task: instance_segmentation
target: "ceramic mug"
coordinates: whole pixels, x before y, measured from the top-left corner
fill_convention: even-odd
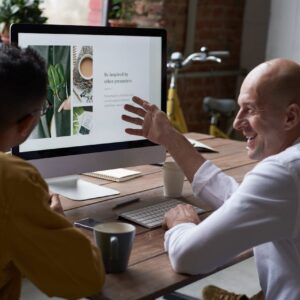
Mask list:
[[[163,192],[165,197],[172,197],[176,198],[181,197],[182,193],[183,186],[184,180],[184,174],[177,164],[173,161],[168,161],[164,163],[163,168],[163,179],[164,183],[163,188]]]
[[[127,223],[119,222],[111,222],[107,223],[103,223],[95,225],[93,230],[96,243],[99,248],[100,248],[106,273],[117,273],[124,272],[127,268],[129,259],[136,230],[135,226]]]

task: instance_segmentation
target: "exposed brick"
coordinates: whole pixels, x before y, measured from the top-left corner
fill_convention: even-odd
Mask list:
[[[199,51],[201,46],[205,46],[212,50],[230,50],[230,57],[224,60],[223,64],[218,64],[209,62],[205,63],[196,63],[181,72],[190,72],[218,70],[235,70],[239,69],[240,54],[243,19],[245,0],[199,0],[197,3],[197,15],[194,47],[194,51]],[[227,76],[222,77],[190,78],[178,78],[178,93],[189,130],[201,132],[208,132],[208,123],[209,117],[206,113],[202,111],[202,102],[204,97],[208,95],[216,97],[227,98],[233,98],[236,93],[236,76]],[[188,0],[136,0],[135,2],[141,4],[136,17],[140,26],[154,27],[163,26],[167,29],[168,35],[168,49],[169,53],[175,51],[183,51],[185,47],[187,17],[188,5]]]

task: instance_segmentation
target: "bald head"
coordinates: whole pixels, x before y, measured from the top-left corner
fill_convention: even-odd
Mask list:
[[[261,64],[255,68],[249,73],[243,84],[247,89],[250,85],[254,89],[256,89],[256,92],[265,103],[264,104],[274,105],[280,107],[285,106],[291,103],[296,103],[300,105],[300,65],[290,60],[279,58],[277,58]]]

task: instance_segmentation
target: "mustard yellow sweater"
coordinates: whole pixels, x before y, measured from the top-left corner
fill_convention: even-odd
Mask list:
[[[71,299],[94,295],[100,291],[104,282],[104,270],[98,249],[78,230],[67,220],[62,216],[52,211],[48,206],[49,197],[47,185],[36,170],[30,165],[21,159],[0,153],[0,299],[19,299],[21,283],[21,274],[29,279],[41,290],[49,296],[56,296]]]

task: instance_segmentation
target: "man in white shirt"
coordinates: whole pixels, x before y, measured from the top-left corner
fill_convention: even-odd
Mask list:
[[[139,129],[127,128],[126,133],[145,137],[154,142],[163,145],[178,163],[191,183],[195,195],[209,203],[217,210],[201,223],[191,205],[179,206],[165,214],[165,223],[168,230],[165,234],[165,247],[168,252],[172,266],[176,272],[192,274],[205,273],[212,271],[244,250],[254,247],[254,254],[264,297],[269,300],[300,299],[300,148],[300,66],[294,62],[284,59],[275,59],[260,65],[251,71],[243,82],[238,100],[240,108],[234,123],[235,129],[240,130],[246,138],[249,157],[260,161],[253,170],[246,175],[240,186],[233,178],[226,175],[217,167],[197,152],[184,136],[171,126],[165,114],[154,105],[134,96],[133,101],[139,106],[125,105],[126,110],[138,116],[122,115],[123,120],[141,126]]]

